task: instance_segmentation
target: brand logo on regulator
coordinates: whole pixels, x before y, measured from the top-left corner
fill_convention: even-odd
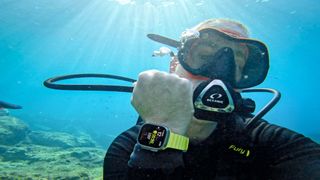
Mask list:
[[[210,98],[207,99],[207,102],[212,102],[222,104],[224,103],[222,99],[221,101],[222,94],[218,93],[215,93],[209,96]]]

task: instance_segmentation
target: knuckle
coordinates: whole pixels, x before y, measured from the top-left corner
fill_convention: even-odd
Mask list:
[[[181,87],[184,91],[185,92],[191,92],[192,90],[192,84],[189,80],[182,78],[181,83]]]
[[[188,80],[184,78],[180,78],[180,82],[182,86],[186,87],[191,86],[192,83]]]
[[[145,79],[147,76],[147,72],[144,71],[144,72],[139,73],[138,77],[138,81],[141,80]]]
[[[154,76],[156,77],[163,78],[165,75],[165,73],[160,71],[156,71],[155,73],[154,71]]]

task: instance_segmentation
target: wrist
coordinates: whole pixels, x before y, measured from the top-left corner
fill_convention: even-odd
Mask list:
[[[154,152],[147,150],[143,149],[139,144],[136,144],[132,153],[130,156],[130,160],[128,161],[128,165],[133,168],[136,167],[147,169],[151,168],[154,169],[174,169],[176,168],[184,165],[183,159],[183,155],[182,151],[172,149],[168,149],[158,152]]]
[[[187,151],[189,143],[189,138],[185,136],[176,133],[171,130],[167,127],[162,125],[153,124],[149,123],[144,123],[141,128],[137,139],[137,143],[144,149],[156,152],[159,151],[164,150],[168,148],[173,149],[184,151]]]
[[[191,117],[190,121],[185,121],[185,119],[180,119],[176,118],[175,121],[170,121],[166,120],[166,121],[159,120],[155,120],[155,118],[152,118],[152,120],[148,120],[151,118],[146,118],[148,119],[144,119],[144,123],[152,124],[162,126],[169,128],[170,132],[184,136],[186,136],[188,129],[190,123],[192,118]]]

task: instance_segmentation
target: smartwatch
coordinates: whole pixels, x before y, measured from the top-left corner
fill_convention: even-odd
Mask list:
[[[179,150],[186,152],[188,148],[189,141],[188,137],[173,133],[168,127],[163,126],[154,124],[146,123],[144,124],[143,124],[140,130],[137,141],[141,146],[144,149],[150,150],[155,152],[169,148]]]

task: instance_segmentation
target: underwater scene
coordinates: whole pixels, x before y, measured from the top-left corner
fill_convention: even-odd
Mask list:
[[[320,39],[320,1],[316,0],[142,0],[60,0],[56,1],[42,0],[0,0],[0,175],[0,179],[102,179],[104,156],[110,144],[121,133],[136,124],[139,115],[131,104],[131,93],[115,91],[85,91],[52,89],[44,86],[44,81],[53,77],[74,74],[106,74],[126,77],[135,80],[141,72],[152,69],[169,72],[170,56],[156,57],[151,55],[162,47],[168,47],[176,54],[177,49],[152,41],[146,34],[159,34],[179,41],[181,33],[202,21],[212,18],[226,18],[238,21],[246,25],[252,38],[261,41],[269,48],[270,66],[266,79],[257,88],[273,88],[281,92],[281,100],[262,118],[271,123],[285,127],[302,134],[320,143],[319,85],[320,47],[318,43]],[[79,79],[61,80],[60,84],[133,86],[131,81],[105,78],[77,78]],[[241,96],[253,99],[256,104],[255,114],[269,102],[272,97],[271,93],[245,93]]]

